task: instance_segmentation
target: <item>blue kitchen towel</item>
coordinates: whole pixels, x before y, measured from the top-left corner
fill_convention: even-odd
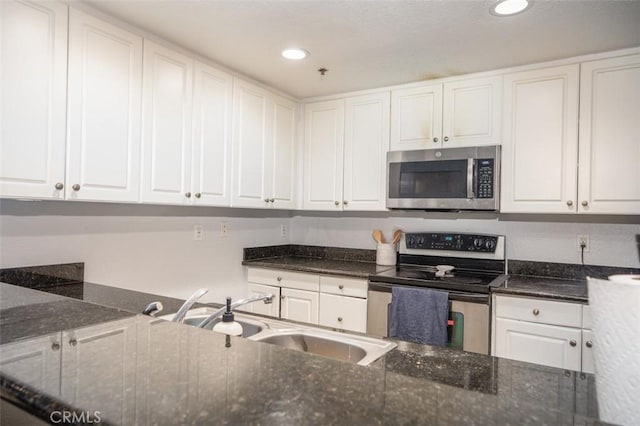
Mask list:
[[[449,311],[448,296],[447,292],[431,290],[423,288],[419,289],[402,287],[392,287],[392,299],[390,311],[390,322],[389,337],[396,338],[406,341],[437,346],[447,346],[447,323]]]

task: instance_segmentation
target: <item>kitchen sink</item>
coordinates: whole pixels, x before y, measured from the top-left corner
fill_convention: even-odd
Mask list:
[[[266,343],[290,349],[322,356],[361,365],[368,365],[396,347],[395,343],[381,339],[329,330],[304,324],[293,323],[263,317],[234,313],[236,321],[242,325],[243,329],[242,337],[255,341]],[[209,315],[214,312],[214,308],[207,307],[189,310],[183,322],[188,325],[197,326]],[[173,314],[159,317],[159,318],[169,320],[173,319]],[[218,319],[206,329],[212,329],[214,324],[221,320]]]
[[[246,338],[257,334],[263,331],[267,326],[266,324],[251,317],[240,314],[234,313],[235,321],[241,324],[243,329],[242,337]],[[188,311],[186,318],[185,316],[184,324],[193,326],[197,326],[216,310],[212,308],[196,308]],[[216,319],[204,329],[212,330],[214,326],[222,320],[222,317]],[[175,314],[173,314],[157,317],[162,319],[171,320]]]

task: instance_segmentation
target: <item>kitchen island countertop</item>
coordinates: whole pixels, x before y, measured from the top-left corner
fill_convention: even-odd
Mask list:
[[[34,381],[33,376],[5,365],[2,371],[2,393],[30,412],[43,418],[54,409],[100,411],[104,424],[158,423],[213,424],[512,424],[593,424],[597,419],[593,376],[483,355],[400,342],[397,348],[369,366],[365,367],[290,350],[273,345],[223,335],[95,304],[0,283],[3,305],[0,314],[0,334],[16,326],[14,319],[38,309],[43,315],[32,315],[29,323],[22,326],[23,336],[17,331],[0,348],[5,355],[18,345],[40,353],[51,351],[51,341],[36,336],[39,332],[61,337],[61,353],[92,355],[65,358],[74,362],[72,369],[65,361],[59,364],[60,387],[45,391],[42,382]],[[127,289],[100,288],[102,292],[111,293],[110,301],[127,300]],[[64,310],[71,301],[81,308],[68,313],[64,321],[50,314],[57,308]],[[66,345],[68,336],[74,336],[78,346]],[[84,282],[85,294],[95,285]],[[90,321],[85,323],[86,311],[90,312]]]

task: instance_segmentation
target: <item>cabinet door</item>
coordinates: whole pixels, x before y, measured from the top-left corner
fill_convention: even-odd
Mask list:
[[[139,201],[141,125],[142,45],[142,38],[71,8],[69,27],[69,46],[68,133],[66,181],[68,186],[67,199],[114,201]]]
[[[444,84],[443,104],[442,147],[448,147],[479,146],[484,145],[498,145],[502,142],[500,138],[502,76],[457,81]]]
[[[272,162],[269,168],[271,172],[269,181],[270,187],[268,192],[270,207],[286,209],[292,209],[296,207],[296,178],[297,174],[296,161],[296,103],[280,97],[273,97],[273,132],[270,157]]]
[[[390,150],[408,150],[436,148],[440,146],[442,130],[442,84],[432,84],[414,88],[395,90],[391,92],[391,131]]]
[[[542,213],[568,213],[576,211],[578,129],[578,103],[579,65],[566,66],[504,75],[504,104],[501,185],[501,212]]]
[[[244,306],[243,309],[258,314],[279,318],[280,316],[280,287],[252,283],[248,283],[249,296],[273,294],[274,296],[272,304],[265,304],[261,302],[253,303]]]
[[[343,206],[344,210],[385,210],[386,199],[385,195],[386,187],[386,154],[389,148],[390,93],[384,93],[376,94],[346,99],[345,106],[344,167],[344,187]]]
[[[581,361],[581,329],[526,322],[501,318],[496,318],[495,325],[495,332],[496,336],[495,351],[496,356],[571,370],[580,371]]]
[[[314,324],[318,324],[319,293],[295,289],[281,288],[281,319],[287,319]]]
[[[203,205],[229,206],[231,202],[232,129],[232,76],[202,63],[195,62],[194,92],[193,133],[192,139],[193,143],[192,182],[191,188],[194,204]]]
[[[64,199],[64,190],[55,187],[64,188],[67,61],[67,6],[57,2],[34,2],[0,1],[0,12],[1,61],[0,70],[0,197],[27,197],[51,199]]]
[[[270,105],[267,92],[263,89],[250,83],[234,79],[234,141],[233,145],[234,153],[234,177],[232,206],[237,207],[268,207],[269,203],[265,190],[265,179],[267,175],[267,153],[270,142]]]
[[[141,196],[142,202],[181,204],[191,203],[190,175],[191,153],[191,124],[193,63],[190,58],[145,39],[144,44],[143,113],[142,177]]]
[[[342,210],[344,126],[344,100],[339,100],[306,104],[305,109],[304,194],[303,208],[310,210]]]
[[[640,214],[640,143],[638,139],[640,132],[640,54],[586,63],[581,65],[580,116],[580,153],[578,211],[582,213],[633,214]]]
[[[367,326],[367,300],[363,299],[357,298],[320,293],[319,304],[319,324],[322,325],[339,329],[349,330],[359,332],[366,332]]]
[[[136,405],[135,393],[136,383],[136,317],[104,323],[100,325],[62,332],[62,381],[61,392],[63,398],[74,406],[83,407],[92,407],[96,401],[101,401],[100,406],[95,408],[110,422],[123,424],[128,423],[134,418]]]
[[[38,389],[52,396],[60,395],[61,344],[60,343],[61,336],[59,332],[48,335],[0,346],[0,372]]]
[[[586,373],[595,374],[595,367],[593,351],[593,334],[591,330],[586,330],[582,329],[582,372]]]

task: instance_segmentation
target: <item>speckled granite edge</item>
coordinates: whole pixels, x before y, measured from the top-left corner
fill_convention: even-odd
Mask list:
[[[376,251],[367,249],[357,249],[334,247],[313,246],[289,244],[286,245],[270,246],[246,248],[243,249],[243,261],[250,261],[288,256],[332,260],[362,262],[376,262]]]
[[[84,281],[84,263],[69,263],[67,264],[61,264],[38,266],[8,268],[0,269],[0,282],[17,285],[24,287],[35,289],[66,284],[73,284]]]
[[[570,264],[562,263],[543,262],[516,260],[509,259],[508,262],[508,275],[516,275],[546,277],[573,280],[584,280],[588,277],[601,278],[606,279],[608,276],[618,274],[640,274],[640,269],[634,268],[616,267],[593,265]]]

